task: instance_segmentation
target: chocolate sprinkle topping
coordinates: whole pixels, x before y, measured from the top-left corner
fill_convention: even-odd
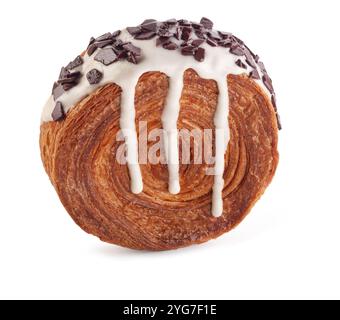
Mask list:
[[[113,48],[105,48],[98,52],[94,59],[95,60],[102,63],[107,66],[113,63],[118,60],[117,54],[114,52]]]
[[[65,113],[62,105],[61,102],[57,102],[53,111],[51,115],[54,122],[55,121],[60,121],[64,119],[65,117]]]
[[[91,69],[86,75],[86,77],[89,83],[93,85],[96,84],[98,84],[101,80],[103,76],[103,75],[100,71],[96,69]]]
[[[266,70],[264,65],[260,60],[259,56],[255,54],[245,45],[243,41],[230,33],[213,30],[213,22],[207,18],[203,17],[199,23],[183,20],[170,19],[162,22],[158,22],[153,19],[147,19],[137,26],[133,27],[128,27],[127,30],[136,40],[147,40],[156,37],[155,46],[161,46],[167,50],[179,50],[183,56],[192,56],[196,61],[201,62],[205,60],[205,49],[201,46],[206,43],[210,46],[228,48],[230,53],[239,57],[244,57],[246,63],[241,59],[237,59],[235,64],[241,68],[246,69],[250,68],[249,77],[256,80],[261,80],[271,95],[271,100],[274,110],[277,111],[274,89],[270,78]],[[141,60],[142,54],[142,50],[130,42],[125,42],[117,38],[122,31],[118,30],[112,33],[106,33],[97,38],[91,38],[87,49],[89,57],[98,50],[100,51],[93,58],[107,66],[119,60],[124,59],[132,63],[136,64]],[[79,56],[62,69],[58,81],[54,84],[52,93],[55,100],[59,97],[66,91],[77,85],[82,75],[80,72],[70,72],[74,69],[83,64],[83,58]],[[104,75],[96,69],[92,69],[85,75],[90,84],[98,84]],[[64,111],[59,104],[56,108],[57,118]],[[278,113],[277,116],[279,129],[281,129]]]

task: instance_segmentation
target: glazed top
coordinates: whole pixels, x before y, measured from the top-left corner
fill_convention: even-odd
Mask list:
[[[138,160],[138,144],[135,123],[134,92],[139,77],[145,72],[158,71],[165,73],[169,78],[169,89],[162,115],[162,126],[166,133],[164,144],[169,173],[169,193],[176,194],[180,192],[177,120],[180,112],[179,104],[183,85],[183,72],[189,68],[194,69],[201,77],[216,80],[219,90],[218,100],[214,119],[215,131],[215,154],[214,181],[212,199],[212,213],[216,218],[223,214],[222,192],[224,185],[223,175],[224,171],[224,157],[229,140],[229,127],[228,122],[229,98],[226,78],[228,74],[246,74],[260,85],[271,100],[276,113],[275,95],[271,80],[262,61],[241,40],[230,33],[214,30],[212,21],[203,17],[199,23],[172,19],[162,22],[151,19],[147,19],[140,25],[111,33],[107,33],[97,38],[92,38],[84,55],[78,56],[66,66],[62,68],[58,80],[53,84],[52,94],[46,104],[42,116],[42,122],[55,121],[62,121],[72,107],[101,86],[111,83],[117,83],[122,89],[120,127],[125,140],[127,152],[127,164],[131,181],[131,193],[140,193],[143,189],[143,182]],[[277,115],[279,129],[279,120]]]

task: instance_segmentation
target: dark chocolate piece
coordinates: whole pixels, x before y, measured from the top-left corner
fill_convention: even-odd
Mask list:
[[[190,56],[194,54],[194,49],[196,49],[192,46],[185,46],[187,47],[183,47],[181,50],[182,55],[186,56]]]
[[[207,44],[208,44],[213,47],[219,46],[217,45],[219,44],[215,41],[209,38],[207,39],[206,40]]]
[[[172,42],[168,42],[168,43],[163,44],[163,48],[169,50],[176,50],[178,48],[177,44],[176,44]]]
[[[103,75],[100,71],[96,69],[91,69],[86,75],[86,77],[88,81],[91,85],[98,84],[101,80],[103,76]]]
[[[167,37],[160,37],[156,39],[156,46],[164,45],[165,44],[170,42],[169,38]]]
[[[64,119],[65,118],[65,114],[62,103],[61,102],[57,102],[51,115],[54,122],[55,121],[60,121]]]
[[[202,39],[196,39],[192,41],[191,44],[191,45],[195,47],[199,47],[203,42],[204,44],[204,40]]]
[[[96,44],[94,43],[93,43],[88,47],[87,52],[90,57],[98,48]]]
[[[200,21],[200,25],[201,24],[207,29],[211,30],[213,27],[213,22],[207,18],[203,17]]]
[[[274,93],[274,90],[272,85],[272,81],[269,76],[265,73],[262,78],[262,80],[267,89],[271,92],[269,93]]]
[[[187,41],[189,40],[192,29],[189,27],[183,27],[181,37],[182,40]]]
[[[228,32],[226,32],[218,31],[218,32],[222,39],[227,39],[231,38],[232,34]]]
[[[280,117],[280,116],[277,112],[276,115],[277,122],[278,126],[278,129],[281,130],[282,128]]]
[[[149,31],[156,32],[157,26],[157,21],[153,19],[148,19],[144,21],[141,25],[142,31],[149,32]]]
[[[108,40],[112,38],[112,34],[110,33],[106,33],[100,36],[95,39],[96,42],[100,42],[106,40]]]
[[[141,55],[141,50],[140,48],[135,46],[131,43],[126,43],[122,45],[123,48],[128,51],[136,55]]]
[[[257,70],[255,69],[250,72],[250,77],[257,80],[260,79],[260,76]]]
[[[83,64],[83,60],[81,56],[77,56],[74,60],[69,63],[66,67],[67,70],[71,70]]]
[[[54,98],[54,100],[55,100],[61,96],[65,91],[62,85],[57,83],[55,83],[53,87],[53,91],[52,94]]]
[[[133,36],[137,35],[137,34],[141,33],[142,29],[141,31],[141,27],[137,26],[138,27],[127,27],[127,31]]]
[[[112,33],[112,37],[114,38],[118,37],[121,33],[121,30],[118,30]]]
[[[143,32],[138,34],[134,36],[135,39],[140,40],[147,40],[153,38],[155,35],[156,37],[156,32],[152,31],[147,31],[149,32]]]
[[[236,62],[236,66],[237,65],[242,68],[247,69],[247,65],[243,63],[239,58]]]
[[[177,20],[175,19],[169,19],[164,22],[169,25],[173,25],[177,24]]]
[[[272,95],[271,96],[271,100],[274,110],[277,111],[276,98],[274,94]]]
[[[244,55],[244,51],[242,47],[240,45],[236,44],[232,44],[231,48],[230,49],[230,53],[234,54],[235,55],[240,56]]]
[[[103,49],[97,53],[98,54],[94,57],[94,61],[95,60],[102,63],[107,66],[117,61],[118,59],[117,55],[116,54],[113,49],[114,48],[105,48]]]
[[[204,60],[205,56],[205,49],[200,47],[196,49],[194,55],[194,57],[197,61],[202,62]]]
[[[107,46],[112,45],[114,43],[114,39],[107,39],[109,40],[105,40],[98,42],[95,43],[98,48],[103,48]]]

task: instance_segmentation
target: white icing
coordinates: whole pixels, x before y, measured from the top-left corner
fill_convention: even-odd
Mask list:
[[[218,84],[219,94],[214,123],[216,128],[215,161],[215,171],[212,202],[212,214],[217,217],[223,213],[222,191],[224,184],[223,176],[224,170],[224,155],[229,141],[228,122],[228,101],[227,74],[237,74],[248,73],[252,68],[244,69],[239,67],[234,63],[239,59],[245,64],[245,58],[231,54],[228,49],[221,47],[212,47],[205,43],[201,45],[205,50],[205,58],[203,62],[198,62],[191,56],[184,56],[177,50],[167,50],[155,45],[155,38],[148,40],[136,40],[124,29],[119,37],[124,41],[130,41],[142,50],[142,60],[136,65],[124,60],[105,66],[93,59],[98,51],[91,56],[85,55],[83,64],[75,69],[84,75],[78,85],[63,94],[56,100],[62,103],[66,112],[81,100],[105,84],[116,83],[122,88],[121,113],[120,125],[125,139],[127,150],[127,161],[131,183],[131,192],[136,193],[143,191],[143,182],[138,160],[138,147],[135,123],[135,112],[134,101],[135,87],[139,78],[143,73],[151,71],[159,71],[165,73],[169,78],[169,90],[162,116],[162,124],[166,134],[164,141],[166,157],[168,161],[169,179],[169,192],[175,194],[180,193],[178,154],[178,142],[177,121],[180,109],[179,104],[183,83],[183,72],[189,68],[193,68],[201,77],[216,80]],[[94,67],[103,73],[103,78],[98,85],[90,85],[85,76]],[[42,115],[42,122],[52,121],[51,115],[55,105],[55,100],[51,96],[45,105]],[[262,81],[256,80],[259,85],[269,94]],[[261,71],[257,69],[261,76]]]

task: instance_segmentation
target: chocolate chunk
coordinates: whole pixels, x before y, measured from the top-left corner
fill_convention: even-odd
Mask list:
[[[144,21],[141,25],[142,31],[148,32],[150,31],[155,32],[157,28],[157,21],[153,19],[148,19]]]
[[[202,39],[196,39],[192,41],[191,44],[191,45],[195,47],[199,47],[203,42],[204,44],[204,40]]]
[[[219,34],[222,39],[227,39],[231,38],[232,34],[227,32],[218,31]]]
[[[127,61],[131,62],[129,63],[137,64],[139,61],[140,56],[135,54],[132,52],[128,52],[127,55]]]
[[[244,42],[240,39],[233,35],[232,37],[234,40],[236,42],[241,45],[244,45]]]
[[[91,85],[98,84],[101,80],[103,76],[103,75],[100,71],[96,69],[91,69],[86,75],[86,77],[88,81]]]
[[[191,25],[194,29],[198,29],[198,30],[203,28],[203,25],[198,23],[192,23]]]
[[[61,102],[57,102],[51,115],[54,122],[55,121],[60,121],[64,119],[65,118],[65,114],[62,103]]]
[[[237,65],[242,68],[247,69],[247,65],[243,63],[239,58],[236,62],[236,66]]]
[[[257,66],[254,60],[252,55],[251,54],[247,49],[245,52],[246,59],[246,63],[253,68],[256,68]]]
[[[229,48],[231,47],[232,43],[230,39],[224,39],[226,40],[222,40],[218,41],[218,45],[222,47]]]
[[[276,99],[275,95],[271,95],[271,100],[274,110],[277,111]]]
[[[197,61],[202,62],[204,60],[205,56],[205,49],[200,47],[196,49],[194,55],[194,57]]]
[[[209,31],[208,33],[207,31],[207,36],[211,39],[215,41],[220,41],[221,39],[221,38],[217,32],[213,31]]]
[[[256,63],[258,63],[260,58],[258,55],[255,55],[254,59]]]
[[[182,40],[187,41],[189,40],[192,29],[189,27],[183,27],[181,37]]]
[[[169,37],[173,36],[173,33],[171,32],[167,29],[159,29],[157,33],[159,36],[164,37]]]
[[[137,34],[141,33],[142,29],[141,31],[141,27],[137,26],[138,27],[127,27],[127,31],[133,36],[137,35]]]
[[[219,44],[215,41],[209,38],[207,39],[206,40],[207,44],[208,44],[213,47],[219,46],[217,45]]]
[[[143,32],[138,34],[134,36],[135,39],[140,40],[147,40],[153,38],[155,35],[156,37],[156,32],[152,31],[148,31],[150,32]]]
[[[262,72],[263,73],[267,73],[266,69],[263,63],[264,62],[258,61],[258,63],[257,63],[260,68],[260,69]]]
[[[200,25],[201,24],[207,29],[211,30],[213,27],[213,22],[207,18],[203,17],[200,21]]]
[[[100,50],[94,58],[94,60],[95,60],[102,63],[107,66],[117,61],[118,59],[117,55],[116,54],[113,49],[114,48],[106,48],[101,50]]]
[[[163,44],[163,48],[169,50],[176,50],[178,48],[177,44],[176,44],[172,42],[168,42],[168,43]]]
[[[95,39],[96,42],[100,42],[106,40],[108,40],[112,38],[112,34],[110,33],[106,33],[102,35]]]
[[[156,46],[164,45],[165,44],[170,42],[169,38],[167,37],[160,37],[156,39]]]
[[[87,50],[88,55],[91,56],[98,48],[96,44],[94,43],[90,45]]]
[[[97,47],[98,48],[103,48],[114,43],[115,40],[111,38],[110,39],[104,40],[97,42],[96,40],[95,44]]]
[[[66,67],[67,70],[71,70],[83,64],[83,60],[81,56],[77,56],[73,61],[69,63]]]
[[[122,45],[123,48],[129,52],[134,53],[132,54],[139,56],[137,55],[141,55],[141,50],[140,48],[135,46],[131,43],[126,43]]]
[[[54,100],[55,100],[61,96],[65,91],[62,85],[57,83],[55,83],[53,87],[52,96],[53,94]]]
[[[178,19],[178,24],[181,26],[191,26],[191,24],[188,20],[180,19],[179,21]]]
[[[262,78],[262,80],[264,84],[269,91],[270,93],[274,93],[274,90],[272,85],[272,81],[268,75],[266,74],[264,74]]]
[[[278,126],[278,129],[281,130],[282,128],[280,117],[278,113],[276,113],[276,117]]]
[[[186,56],[190,56],[194,54],[194,49],[196,49],[192,46],[185,46],[187,47],[183,47],[181,50],[182,55]]]
[[[195,34],[198,38],[203,39],[207,38],[206,37],[205,34],[201,31],[199,30],[195,30]]]
[[[260,76],[257,70],[255,69],[251,71],[249,76],[252,78],[257,80],[260,79]]]
[[[245,47],[249,52],[254,59],[255,59],[257,55],[253,53],[251,49],[246,45],[244,44]]]
[[[237,44],[233,44],[230,49],[230,53],[234,54],[235,55],[240,56],[244,55],[244,51],[242,47],[241,46]]]
[[[59,80],[67,77],[68,73],[69,74],[71,73],[64,67],[62,67],[60,72],[59,74],[59,78],[58,78]]]
[[[112,33],[112,37],[114,38],[118,37],[121,33],[121,30],[118,30]]]
[[[95,42],[95,38],[93,37],[91,37],[89,42],[88,47],[91,45]]]
[[[71,82],[73,83],[65,83],[62,85],[64,90],[67,91],[74,87],[77,83]]]
[[[169,19],[164,22],[169,25],[173,25],[177,24],[177,20],[175,19]]]

